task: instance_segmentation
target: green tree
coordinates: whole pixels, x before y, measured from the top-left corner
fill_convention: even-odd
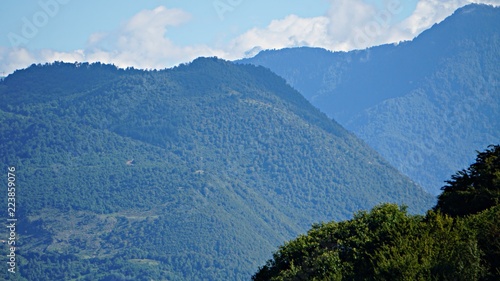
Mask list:
[[[487,273],[483,280],[500,280],[500,206],[496,206],[489,209],[469,218],[469,228],[476,229],[477,231],[477,241],[479,248],[482,252],[482,265],[487,269]]]
[[[451,180],[447,181],[447,185],[442,188],[443,192],[438,198],[438,202],[435,209],[452,216],[463,216],[478,213],[491,207],[499,204],[500,200],[500,145],[491,145],[486,151],[478,153],[476,162],[467,169],[465,169],[452,176]]]

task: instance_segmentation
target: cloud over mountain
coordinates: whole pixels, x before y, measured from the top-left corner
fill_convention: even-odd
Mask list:
[[[227,44],[216,47],[207,44],[181,45],[169,38],[169,30],[188,24],[193,17],[184,10],[160,6],[150,10],[143,10],[132,17],[115,30],[94,33],[87,39],[87,45],[78,50],[63,52],[49,49],[39,50],[29,50],[22,48],[0,48],[0,72],[12,73],[15,69],[26,67],[32,63],[40,62],[63,61],[69,62],[82,61],[112,63],[120,67],[155,68],[159,69],[190,61],[199,56],[216,56],[228,59],[236,59],[250,55],[261,49],[278,49],[287,47],[308,46],[321,47],[330,50],[346,50],[361,49],[380,44],[410,40],[435,23],[442,20],[456,9],[469,3],[478,2],[496,5],[500,5],[500,0],[475,1],[477,0],[448,0],[444,1],[432,0],[409,1],[395,0],[374,1],[362,0],[329,0],[330,8],[322,15],[315,17],[301,17],[292,14],[280,19],[273,20],[265,27],[254,27],[229,40]]]

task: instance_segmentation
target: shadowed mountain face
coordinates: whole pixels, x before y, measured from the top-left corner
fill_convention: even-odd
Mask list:
[[[261,67],[238,65],[211,58],[200,58],[189,64],[162,71],[119,70],[112,66],[99,64],[65,64],[37,65],[15,72],[0,83],[0,161],[5,172],[10,165],[16,168],[18,186],[19,245],[18,256],[24,260],[19,273],[28,280],[65,280],[82,277],[95,280],[246,280],[271,254],[275,247],[320,221],[347,219],[356,210],[370,208],[381,202],[407,204],[412,212],[422,212],[432,206],[434,199],[397,171],[365,144],[314,107],[280,77]]]
[[[412,41],[348,52],[330,52],[322,49],[308,48],[298,48],[273,51],[263,51],[253,58],[239,61],[267,67],[285,79],[314,105],[365,141],[397,168],[432,193],[437,194],[449,174],[473,162],[476,151],[500,140],[500,55],[500,9],[489,6],[472,4],[459,9],[451,16],[424,32]]]

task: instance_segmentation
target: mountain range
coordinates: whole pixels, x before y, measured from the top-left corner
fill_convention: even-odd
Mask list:
[[[281,243],[307,230],[314,222],[349,219],[355,211],[369,209],[382,202],[406,204],[412,213],[422,213],[435,203],[435,199],[407,177],[401,174],[365,143],[314,107],[282,78],[263,67],[236,64],[214,58],[199,58],[188,64],[160,71],[145,71],[96,63],[56,63],[37,65],[13,73],[0,82],[0,168],[7,173],[9,167],[15,167],[16,175],[17,262],[18,274],[2,273],[7,280],[247,280]],[[3,264],[10,249],[2,246]],[[6,207],[1,214],[7,218]]]
[[[66,63],[34,64],[0,80],[0,167],[6,174],[15,167],[16,199],[16,274],[2,272],[4,280],[248,280],[271,255],[276,247],[322,222],[352,219],[353,213],[384,203],[407,205],[411,214],[422,214],[436,203],[434,195],[452,174],[471,163],[477,151],[500,139],[499,42],[500,10],[491,6],[472,4],[460,9],[413,40],[348,52],[332,52],[317,48],[297,48],[263,51],[254,58],[231,62],[215,58],[200,58],[170,69],[146,71],[97,63]],[[12,250],[5,241],[0,250],[0,261],[5,264]],[[0,215],[8,217],[7,208],[2,208]],[[4,227],[2,238],[12,234]]]
[[[500,141],[500,8],[481,4],[470,4],[459,9],[452,15],[422,33],[413,40],[347,52],[333,52],[318,48],[305,47],[263,51],[254,57],[238,61],[267,67],[282,77],[319,109],[364,140],[395,167],[433,194],[438,194],[446,179],[457,170],[472,163],[477,150]]]

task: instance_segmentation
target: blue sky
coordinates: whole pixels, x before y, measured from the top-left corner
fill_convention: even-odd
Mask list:
[[[100,61],[124,67],[133,66],[140,68],[164,68],[190,61],[199,56],[216,56],[228,59],[234,59],[253,55],[261,49],[307,46],[316,46],[335,51],[344,51],[412,39],[422,31],[450,15],[455,9],[472,2],[479,2],[500,5],[500,0],[478,1],[456,0],[220,0],[109,0],[105,1],[87,0],[38,0],[26,1],[4,0],[0,4],[0,75],[10,73],[17,69],[26,67],[33,63],[56,61]]]
[[[151,10],[159,6],[182,9],[191,15],[191,20],[181,27],[171,29],[168,33],[170,38],[184,45],[212,42],[223,36],[229,36],[256,27],[265,27],[271,20],[284,17],[290,14],[296,14],[303,17],[311,17],[323,14],[328,7],[328,1],[320,0],[307,1],[279,0],[270,2],[260,1],[220,1],[220,3],[227,3],[233,10],[218,9],[222,17],[221,19],[215,6],[218,1],[208,0],[189,1],[175,0],[168,1],[154,0],[128,1],[119,0],[97,1],[82,1],[72,0],[65,4],[58,3],[60,8],[58,13],[41,29],[38,36],[25,45],[29,48],[39,48],[54,47],[58,49],[67,51],[79,48],[84,45],[91,34],[97,32],[112,31],[141,11],[147,9]],[[36,12],[43,9],[37,1],[24,1],[20,5],[19,1],[9,1],[1,4],[1,17],[2,29],[21,33],[23,16],[31,20]],[[1,36],[0,41],[0,46],[6,46],[10,44],[8,36]],[[237,2],[235,6],[230,5]],[[51,1],[41,1],[47,3]],[[60,38],[61,34],[65,38]]]

